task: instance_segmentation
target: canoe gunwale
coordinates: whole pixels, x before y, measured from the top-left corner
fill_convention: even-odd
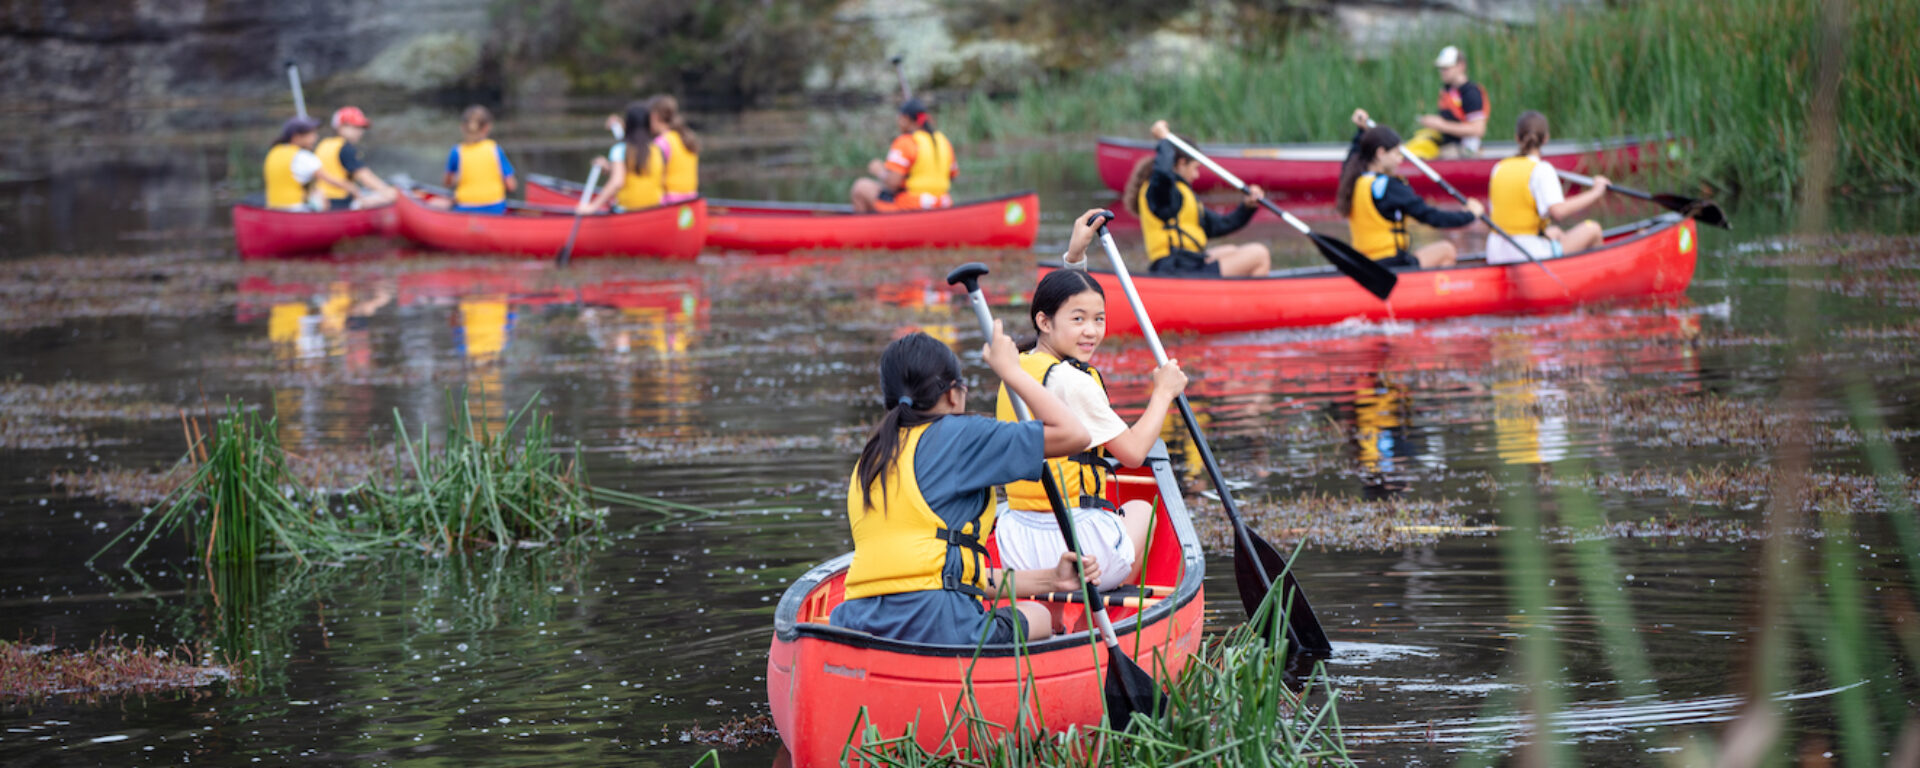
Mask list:
[[[984,658],[1032,655],[1069,649],[1081,652],[1094,640],[1091,630],[1060,635],[1029,644],[941,645],[905,642],[823,624],[797,622],[801,606],[816,587],[849,567],[854,553],[846,553],[813,567],[787,587],[777,607],[775,617],[775,641],[790,644],[807,638],[855,648],[908,655],[955,658],[979,656]],[[1115,634],[1122,638],[1172,619],[1180,609],[1198,599],[1205,577],[1204,555],[1172,469],[1171,460],[1163,442],[1157,442],[1147,458],[1161,499],[1161,505],[1180,541],[1183,574],[1174,594],[1138,612],[1134,617],[1116,623]]]
[[[1310,162],[1337,162],[1342,159],[1350,146],[1350,142],[1300,142],[1271,144],[1245,143],[1213,143],[1198,145],[1196,148],[1213,156],[1244,160],[1264,160]],[[1542,148],[1542,156],[1549,158],[1616,150],[1678,139],[1673,133],[1630,135],[1587,140],[1575,139],[1551,141]],[[1448,160],[1478,160],[1495,161],[1517,149],[1516,142],[1496,141],[1483,143],[1482,154]],[[1099,136],[1096,144],[1151,152],[1158,143],[1154,140],[1112,136]],[[1341,156],[1330,159],[1322,155],[1330,152]]]

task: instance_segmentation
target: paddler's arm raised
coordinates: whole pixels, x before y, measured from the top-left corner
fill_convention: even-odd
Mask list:
[[[1097,237],[1098,225],[1094,223],[1096,215],[1104,213],[1104,208],[1091,209],[1076,217],[1074,226],[1067,249],[1062,258],[1065,268],[1084,271],[1088,269],[1086,250]]]
[[[1178,215],[1181,203],[1176,186],[1177,177],[1174,170],[1174,164],[1179,155],[1178,150],[1165,137],[1171,133],[1163,119],[1154,123],[1151,130],[1158,141],[1152,167],[1145,194],[1148,211],[1160,219],[1169,221]]]
[[[1031,418],[1041,422],[1044,436],[1044,455],[1049,458],[1063,457],[1086,449],[1091,437],[1086,428],[1072,412],[1040,383],[1021,368],[1018,349],[1012,339],[1004,332],[1002,321],[995,319],[992,339],[984,353],[988,364],[1009,390],[1026,404]]]

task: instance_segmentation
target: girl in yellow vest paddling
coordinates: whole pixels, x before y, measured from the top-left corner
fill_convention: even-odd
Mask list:
[[[1586,250],[1599,244],[1604,237],[1601,225],[1591,219],[1564,230],[1554,223],[1575,216],[1600,200],[1610,184],[1605,176],[1594,176],[1595,186],[1570,198],[1565,196],[1553,166],[1540,157],[1540,147],[1550,139],[1548,121],[1540,112],[1529,110],[1520,115],[1515,126],[1519,153],[1496,164],[1489,180],[1490,219],[1537,259],[1545,259]],[[1501,238],[1489,238],[1486,260],[1492,265],[1525,262],[1528,256]]]
[[[944,208],[952,206],[950,191],[952,179],[957,177],[958,166],[951,143],[945,135],[934,128],[930,114],[918,99],[909,99],[901,107],[897,118],[900,134],[893,141],[884,162],[877,159],[870,162],[868,170],[872,177],[857,180],[850,190],[851,201],[856,213],[889,212]]]
[[[1159,141],[1154,158],[1138,163],[1122,196],[1125,207],[1140,219],[1152,274],[1222,277],[1264,277],[1272,270],[1269,249],[1263,244],[1209,244],[1209,239],[1221,237],[1243,228],[1249,222],[1264,192],[1258,185],[1250,185],[1240,207],[1226,216],[1207,209],[1199,203],[1190,186],[1200,173],[1200,165],[1164,139],[1171,133],[1164,119],[1153,124],[1150,132]]]
[[[463,141],[452,148],[448,157],[444,185],[454,189],[453,210],[474,213],[505,214],[507,194],[517,189],[514,168],[496,142],[489,138],[494,116],[484,106],[474,105],[466,109],[462,117]]]
[[[1113,411],[1101,374],[1089,363],[1105,335],[1106,304],[1103,288],[1086,273],[1085,247],[1095,238],[1097,208],[1078,217],[1065,260],[1068,268],[1049,273],[1035,288],[1028,310],[1037,335],[1030,349],[1019,357],[1022,370],[1063,402],[1090,434],[1078,453],[1047,462],[1070,506],[1082,551],[1102,563],[1101,590],[1111,590],[1131,581],[1141,560],[1153,522],[1153,509],[1147,502],[1135,500],[1116,508],[1106,497],[1110,473],[1103,459],[1109,455],[1128,467],[1141,466],[1161,433],[1169,406],[1183,391],[1188,379],[1175,359],[1153,371],[1151,394],[1139,419],[1130,427]],[[1008,512],[999,518],[996,539],[1004,566],[1017,569],[1044,567],[1055,562],[1066,549],[1046,493],[1039,482],[1021,481],[1005,486]],[[999,393],[997,416],[1004,421],[1017,420],[1005,387]]]
[[[1430,268],[1454,266],[1458,251],[1452,243],[1442,240],[1412,250],[1406,221],[1411,217],[1436,228],[1461,228],[1473,224],[1485,209],[1479,201],[1469,198],[1468,211],[1450,211],[1432,208],[1395,172],[1403,161],[1401,140],[1396,131],[1383,125],[1367,128],[1369,117],[1365,110],[1356,109],[1352,118],[1358,128],[1344,164],[1336,197],[1337,211],[1348,217],[1353,248],[1386,266]]]
[[[596,158],[595,165],[610,173],[608,182],[592,200],[581,203],[576,209],[581,213],[590,213],[601,209],[609,200],[613,200],[616,211],[630,211],[689,200],[698,196],[698,161],[699,139],[686,125],[672,96],[658,95],[648,100],[628,103],[625,111],[623,127],[618,133],[622,139],[604,158]]]
[[[1065,554],[1048,568],[1029,570],[988,569],[982,540],[992,531],[995,514],[991,487],[1020,480],[1038,480],[1048,457],[1062,456],[1085,447],[1089,435],[1063,403],[1022,372],[1016,347],[997,322],[985,356],[993,371],[1026,402],[1035,420],[1011,423],[965,415],[968,386],[952,349],[922,332],[889,343],[880,360],[880,382],[886,413],[864,447],[850,481],[847,502],[855,553],[845,579],[845,601],[831,613],[830,624],[908,642],[966,646],[1040,639],[1053,634],[1051,611],[1036,603],[1017,603],[988,612],[981,600],[1007,595],[1020,596],[1080,588],[1074,554]],[[1100,578],[1098,559],[1089,556],[1084,562],[1087,578]]]

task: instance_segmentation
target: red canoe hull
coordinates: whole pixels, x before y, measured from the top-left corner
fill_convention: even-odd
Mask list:
[[[842,599],[847,555],[814,568],[791,587],[781,601],[768,662],[768,690],[772,716],[796,768],[837,765],[857,722],[875,727],[883,739],[901,736],[912,729],[919,744],[935,753],[965,750],[970,735],[963,725],[948,734],[970,678],[974,697],[966,712],[1005,726],[1023,722],[1029,732],[1100,723],[1107,651],[1080,632],[1034,644],[1025,657],[1012,655],[1011,646],[987,647],[976,661],[973,649],[899,643],[825,626],[829,613]],[[1163,497],[1144,573],[1144,583],[1176,586],[1174,595],[1137,614],[1131,609],[1109,608],[1121,646],[1147,670],[1178,675],[1201,640],[1204,615],[1204,558],[1178,495],[1171,467],[1161,447],[1143,470],[1126,470],[1124,481],[1114,483],[1116,500]],[[1069,623],[1084,618],[1077,605],[1067,606]]]
[[[869,250],[897,250],[927,248],[1031,248],[1037,237],[1039,202],[1037,193],[1023,192],[985,200],[969,202],[938,210],[862,215],[852,213],[850,206],[794,204],[754,201],[709,201],[707,245],[718,249],[781,254],[810,249]],[[578,201],[577,185],[556,180],[529,178],[526,195],[528,203],[572,206]]]
[[[1371,320],[1423,320],[1484,314],[1555,311],[1583,304],[1678,295],[1687,289],[1695,268],[1698,241],[1693,220],[1666,221],[1608,240],[1601,248],[1544,262],[1567,285],[1565,290],[1539,267],[1529,263],[1494,266],[1471,262],[1453,268],[1403,271],[1388,303],[1377,298],[1338,272],[1315,270],[1312,275],[1238,279],[1181,278],[1134,274],[1132,278],[1155,328],[1162,333],[1186,332],[1208,334],[1333,324],[1353,317]],[[1112,302],[1123,302],[1106,316],[1108,334],[1139,335],[1139,324],[1126,305],[1117,279],[1111,272],[1093,272]],[[1054,269],[1043,265],[1040,276]]]
[[[1332,195],[1337,188],[1347,144],[1313,144],[1247,145],[1205,145],[1197,148],[1246,183],[1260,185],[1269,191],[1296,194]],[[1542,149],[1542,157],[1559,169],[1586,174],[1631,172],[1639,168],[1644,147],[1650,160],[1660,148],[1676,147],[1667,141],[1625,138],[1593,142],[1552,142]],[[1466,195],[1484,194],[1494,163],[1515,153],[1511,143],[1484,144],[1480,157],[1430,160],[1428,165]],[[1137,162],[1153,155],[1154,142],[1103,136],[1097,143],[1097,164],[1102,179],[1112,190],[1122,191]],[[1444,190],[1434,184],[1409,163],[1398,170],[1422,195],[1445,195]],[[1229,187],[1221,179],[1205,168],[1192,186],[1198,191]]]
[[[331,250],[335,243],[348,238],[392,235],[396,232],[397,216],[393,205],[360,210],[303,213],[275,210],[241,203],[232,207],[232,218],[236,247],[242,257],[249,259],[323,253]]]
[[[563,247],[574,225],[574,215],[564,212],[511,210],[505,215],[463,213],[434,209],[405,194],[396,204],[399,214],[399,231],[404,236],[429,247],[450,252],[554,256]],[[691,259],[697,256],[706,239],[706,200],[696,200],[622,214],[605,214],[582,217],[572,254],[576,258],[627,256]]]

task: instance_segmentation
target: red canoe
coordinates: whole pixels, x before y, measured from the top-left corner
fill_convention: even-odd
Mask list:
[[[1020,192],[995,198],[961,203],[947,209],[866,215],[854,214],[850,205],[791,203],[768,201],[709,200],[708,245],[714,248],[780,254],[809,249],[872,249],[891,250],[929,248],[1031,248],[1037,236],[1039,202],[1036,193]],[[529,175],[526,196],[528,203],[572,206],[577,202],[582,185],[550,177]]]
[[[899,737],[912,728],[919,744],[930,750],[947,752],[966,748],[969,731],[956,725],[949,741],[948,724],[959,723],[956,707],[996,724],[1027,723],[1051,731],[1101,722],[1106,649],[1083,632],[1065,634],[1026,646],[1024,658],[1013,645],[977,648],[904,643],[827,625],[828,616],[843,598],[843,581],[853,555],[846,554],[811,569],[788,588],[777,607],[767,678],[772,716],[796,768],[837,765],[862,712],[883,739]],[[1204,609],[1204,559],[1163,444],[1140,470],[1121,470],[1120,481],[1112,484],[1112,501],[1146,499],[1160,508],[1143,572],[1144,583],[1173,586],[1173,594],[1142,609],[1108,608],[1120,641],[1144,669],[1179,672],[1200,643]],[[964,705],[963,687],[970,671],[975,700]],[[1081,621],[1084,612],[1069,604],[1067,622]]]
[[[1491,266],[1472,254],[1452,268],[1402,271],[1388,302],[1380,300],[1329,266],[1289,270],[1264,278],[1229,279],[1132,275],[1147,311],[1158,331],[1210,334],[1338,323],[1349,318],[1419,320],[1485,314],[1551,311],[1588,303],[1672,296],[1686,291],[1694,271],[1697,251],[1696,223],[1672,213],[1611,229],[1600,248],[1543,262],[1567,285],[1565,289],[1533,263]],[[1109,334],[1137,335],[1140,329],[1131,311],[1117,310],[1106,315]],[[1110,302],[1125,308],[1124,294],[1112,272],[1094,271]],[[1042,265],[1041,276],[1058,267]]]
[[[263,258],[328,252],[337,241],[357,237],[393,235],[396,230],[397,217],[393,205],[360,210],[315,212],[280,211],[249,204],[239,204],[232,207],[232,219],[237,249],[243,258]]]
[[[1348,150],[1346,143],[1304,143],[1267,145],[1202,145],[1197,148],[1242,180],[1275,192],[1332,195],[1338,187],[1340,168]],[[1669,140],[1628,137],[1588,142],[1554,141],[1542,147],[1542,157],[1557,168],[1585,174],[1631,172],[1637,169],[1644,149],[1651,159],[1661,147],[1670,152],[1678,151],[1678,144]],[[1485,142],[1480,157],[1430,160],[1428,165],[1465,194],[1484,194],[1494,163],[1515,153],[1516,145],[1511,142]],[[1154,141],[1104,137],[1098,139],[1097,160],[1101,178],[1112,189],[1121,192],[1138,161],[1153,156]],[[1403,164],[1399,171],[1422,195],[1446,194],[1410,164]],[[1193,186],[1198,192],[1228,186],[1204,167]]]
[[[409,194],[402,194],[397,203],[400,235],[439,250],[470,253],[494,253],[554,256],[563,246],[576,219],[571,211],[542,206],[510,209],[505,215],[462,213],[431,208]],[[582,217],[572,256],[577,257],[616,256],[646,256],[689,259],[697,256],[706,239],[706,201],[697,198],[692,201],[621,214],[599,214]]]

